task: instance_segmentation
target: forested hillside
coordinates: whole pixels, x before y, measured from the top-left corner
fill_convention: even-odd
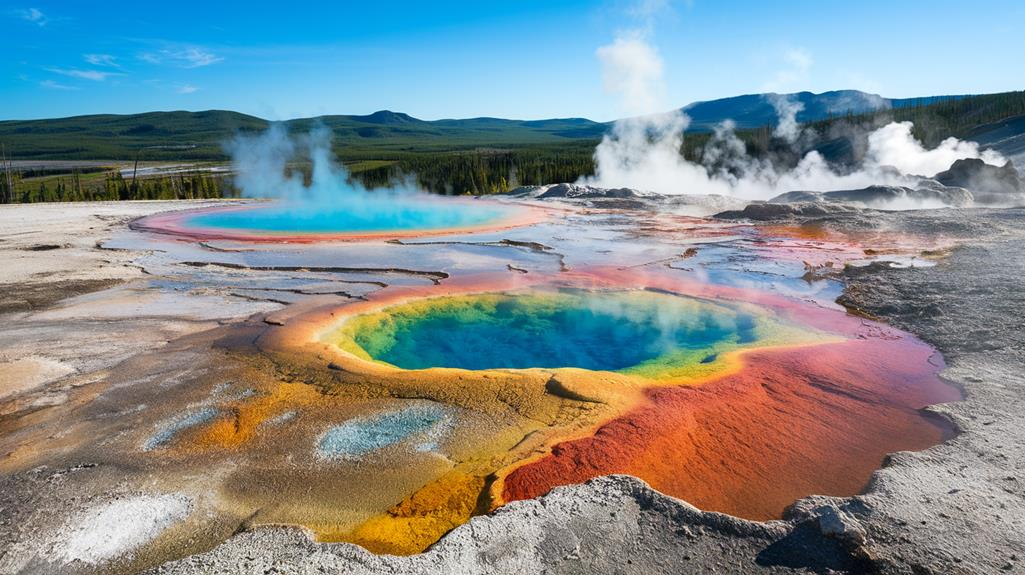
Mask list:
[[[0,140],[13,160],[25,160],[196,161],[222,161],[228,158],[222,145],[236,133],[263,130],[270,124],[266,119],[230,111],[214,110],[199,112],[177,111],[122,115],[91,115],[56,119],[0,121]],[[488,117],[460,119],[422,120],[403,113],[384,110],[367,115],[331,115],[285,121],[290,130],[304,132],[319,124],[331,130],[337,155],[348,162],[364,159],[398,159],[401,152],[444,152],[503,147],[547,146],[600,139],[612,124],[581,118],[514,120]],[[940,96],[906,99],[891,99],[852,90],[819,93],[801,92],[782,96],[803,106],[796,118],[804,123],[883,108],[903,109],[961,96]],[[738,127],[748,129],[776,123],[776,113],[771,101],[777,94],[753,94],[691,104],[683,109],[691,118],[690,132],[706,132],[725,119],[733,119]]]
[[[90,116],[86,128],[79,119],[0,123],[3,175],[0,179],[0,203],[12,202],[229,197],[237,195],[226,172],[217,172],[215,163],[190,162],[204,159],[225,160],[220,143],[231,133],[262,130],[268,124],[261,119],[232,112],[157,113],[134,116]],[[592,154],[607,126],[581,119],[521,121],[484,118],[427,122],[399,113],[380,112],[366,116],[334,116],[291,122],[291,129],[303,132],[319,122],[333,130],[336,155],[355,180],[373,188],[412,178],[421,188],[441,194],[486,194],[504,192],[517,186],[573,181],[594,171]],[[788,164],[814,148],[835,163],[857,161],[858,138],[891,121],[913,121],[915,135],[930,147],[951,136],[963,138],[1001,123],[1002,132],[1025,123],[1007,120],[1025,116],[1025,91],[906,102],[901,106],[858,114],[852,112],[805,124],[806,135],[797,148],[772,136],[772,124],[737,131],[749,154]],[[19,143],[31,142],[42,158],[82,159],[105,149],[116,160],[75,164],[71,167],[17,168],[5,160],[26,158],[8,143],[13,134]],[[170,159],[189,161],[191,168],[135,177],[135,161],[144,163]],[[690,160],[699,161],[710,136],[709,132],[687,133],[681,153]]]

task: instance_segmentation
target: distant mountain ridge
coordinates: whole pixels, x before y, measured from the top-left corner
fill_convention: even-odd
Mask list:
[[[938,101],[963,98],[965,95],[948,95],[898,99],[886,98],[875,94],[854,90],[840,90],[816,94],[807,91],[782,95],[772,93],[752,94],[701,102],[695,102],[681,109],[691,118],[689,129],[695,131],[708,131],[727,118],[733,120],[739,128],[752,128],[768,125],[775,125],[778,115],[772,101],[773,96],[801,104],[804,108],[796,115],[800,123],[812,122],[850,113],[859,114],[886,108],[900,108],[918,105],[927,105]]]
[[[238,131],[265,130],[270,121],[233,111],[211,110],[199,112],[175,111],[123,115],[103,114],[54,119],[0,121],[0,141],[16,159],[129,159],[139,155],[148,159],[224,159],[222,144]],[[336,145],[357,156],[364,152],[400,154],[415,151],[445,151],[497,147],[552,145],[599,140],[612,124],[581,118],[522,120],[485,117],[462,119],[422,120],[401,112],[382,110],[366,115],[330,115],[286,121],[293,130],[304,130],[321,123],[334,132]],[[851,112],[856,114],[884,107],[899,107],[928,103],[962,96],[936,96],[906,99],[892,99],[853,90],[818,93],[802,92],[783,96],[805,106],[797,117],[800,122],[814,121]],[[725,119],[733,119],[741,129],[776,123],[777,115],[767,94],[752,94],[690,104],[682,109],[692,118],[690,131],[707,131]]]

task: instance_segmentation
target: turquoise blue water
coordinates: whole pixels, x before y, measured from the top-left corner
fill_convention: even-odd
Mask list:
[[[329,458],[347,458],[358,457],[379,449],[401,442],[414,436],[427,434],[445,418],[446,412],[443,407],[433,405],[417,406],[351,421],[332,428],[320,438],[317,450],[321,456]],[[425,438],[430,442],[431,438]]]
[[[675,351],[705,349],[721,342],[743,343],[754,339],[754,319],[731,309],[677,296],[647,292],[586,292],[571,290],[550,295],[495,295],[441,298],[405,312],[401,307],[388,311],[389,321],[356,334],[355,340],[371,357],[407,369],[450,367],[466,369],[579,367],[584,369],[613,371],[631,367]]]
[[[279,233],[334,233],[440,229],[489,224],[510,216],[516,208],[481,202],[478,206],[468,201],[447,201],[443,199],[424,199],[408,196],[381,194],[379,198],[367,193],[356,200],[347,195],[336,202],[296,203],[276,202],[247,209],[216,210],[191,216],[185,222],[188,227],[239,230]]]

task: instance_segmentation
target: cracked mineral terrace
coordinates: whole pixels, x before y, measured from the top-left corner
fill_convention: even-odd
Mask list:
[[[0,210],[0,251],[8,263],[0,311],[0,573],[325,573],[715,572],[732,573],[1025,573],[1025,432],[1019,422],[1025,399],[1024,209],[885,212],[856,207],[762,210],[755,225],[734,211],[713,219],[680,215],[698,205],[741,209],[720,198],[605,198],[598,191],[576,198],[509,199],[559,208],[522,226],[432,237],[292,244],[210,237],[200,241],[128,229],[133,218],[219,203],[134,203],[4,206]],[[557,336],[572,344],[565,365],[516,343]],[[649,343],[643,351],[602,348],[586,327]],[[437,334],[456,325],[465,337],[442,341]],[[650,314],[650,305],[671,306],[682,314]],[[403,365],[418,353],[433,358],[427,365]]]

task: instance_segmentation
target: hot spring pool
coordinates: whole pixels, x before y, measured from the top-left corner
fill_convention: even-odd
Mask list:
[[[201,238],[216,238],[250,240],[299,240],[370,237],[379,235],[396,236],[481,230],[525,224],[539,219],[537,210],[520,206],[508,205],[493,201],[387,194],[366,194],[355,200],[309,203],[279,201],[156,215],[136,222],[132,227],[149,231],[165,232]]]
[[[692,298],[646,290],[596,291],[569,289],[549,292],[492,293],[430,298],[393,306],[351,318],[340,328],[339,345],[361,357],[407,369],[442,367],[476,370],[574,367],[599,371],[646,370],[666,365],[679,365],[714,361],[718,353],[758,340],[758,318],[741,309]]]

